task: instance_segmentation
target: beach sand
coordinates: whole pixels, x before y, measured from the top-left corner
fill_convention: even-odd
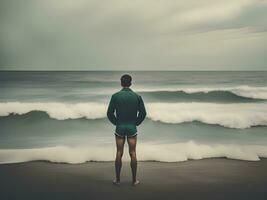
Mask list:
[[[122,182],[120,187],[112,185],[114,174],[113,162],[90,162],[82,164],[60,164],[45,162],[33,162],[13,164],[0,164],[0,200],[25,199],[34,199],[38,200],[43,199],[91,199],[121,199],[125,200],[138,199],[163,199],[167,200],[172,199],[200,199],[198,200],[210,199],[214,200],[219,199],[240,199],[267,200],[267,159],[263,159],[258,162],[252,162],[219,158],[220,159],[211,159],[195,160],[177,163],[143,162],[139,162],[138,174],[141,184],[136,187],[131,187],[131,177],[129,163],[124,162],[122,172]]]

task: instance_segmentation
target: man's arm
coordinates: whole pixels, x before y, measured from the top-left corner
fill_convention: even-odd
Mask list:
[[[111,97],[111,98],[107,112],[107,116],[110,122],[114,125],[116,125],[117,119],[115,115],[115,107],[114,100],[114,96]]]
[[[137,118],[136,123],[137,126],[141,124],[145,118],[146,116],[146,110],[144,104],[144,103],[141,96],[139,96],[139,105],[138,112],[139,110]]]

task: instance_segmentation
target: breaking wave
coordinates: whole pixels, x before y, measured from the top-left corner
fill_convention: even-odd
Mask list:
[[[266,102],[266,100],[260,99],[251,98],[239,96],[231,92],[227,91],[212,91],[205,93],[203,92],[187,93],[183,91],[153,91],[149,92],[139,92],[139,94],[145,97],[145,99],[164,102],[203,102],[224,103],[235,103],[256,102]]]
[[[230,128],[249,128],[255,126],[267,126],[267,103],[249,103],[227,104],[201,103],[152,103],[147,105],[148,109],[148,116],[151,120],[156,121],[167,123],[181,123],[186,122],[199,121],[208,124],[214,124],[219,125]]]
[[[149,161],[176,162],[185,161],[189,159],[199,159],[219,157],[251,161],[258,161],[262,157],[267,158],[267,146],[259,145],[215,144],[198,144],[192,141],[184,143],[164,144],[142,143],[138,144],[138,159],[144,161]],[[115,152],[115,148],[111,146],[100,147],[96,146],[84,147],[73,147],[59,146],[55,147],[40,148],[26,149],[0,149],[0,164],[9,163],[16,163],[40,160],[61,163],[69,163],[74,164],[83,163],[89,161],[110,161],[114,159]],[[123,160],[129,160],[129,156],[127,154]]]
[[[188,94],[200,93],[205,94],[213,92],[229,92],[240,97],[250,98],[255,99],[267,100],[267,87],[260,87],[242,86],[238,86],[234,87],[213,87],[215,88],[210,87],[204,88],[206,87],[196,88],[186,88],[188,87],[182,88],[157,88],[143,89],[139,89],[135,90],[138,92],[145,93],[153,93],[157,92],[160,93],[165,92],[169,93],[182,92]]]
[[[0,103],[0,116],[7,116],[12,113],[14,114],[18,114],[20,115],[28,113],[32,111],[39,111],[46,112],[49,116],[51,118],[59,120],[74,119],[82,118],[93,119],[97,119],[105,117],[106,109],[106,104],[96,103],[78,103],[74,104],[64,103],[38,103],[40,102],[34,103],[9,102],[5,103]]]
[[[267,103],[237,103],[227,104],[205,103],[146,103],[147,111],[147,117],[154,121],[159,121],[165,123],[171,123],[173,124],[186,122],[199,121],[208,124],[212,124],[219,125],[230,128],[249,128],[255,126],[267,126]],[[7,116],[11,114],[17,114],[19,115],[26,114],[32,111],[37,111],[46,112],[49,116],[51,118],[59,120],[84,118],[91,119],[98,119],[106,117],[106,113],[107,105],[103,103],[98,103],[94,102],[88,103],[78,103],[74,104],[64,103],[33,103],[11,102],[0,103],[0,116]]]

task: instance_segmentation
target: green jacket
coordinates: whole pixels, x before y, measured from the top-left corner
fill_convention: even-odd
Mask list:
[[[116,125],[116,133],[121,134],[123,130],[122,126],[128,125],[132,134],[136,133],[136,126],[140,125],[143,121],[144,120],[146,115],[146,111],[143,100],[142,100],[141,96],[140,96],[134,92],[129,88],[123,88],[118,92],[112,95],[107,112],[107,116],[111,123],[115,125]]]

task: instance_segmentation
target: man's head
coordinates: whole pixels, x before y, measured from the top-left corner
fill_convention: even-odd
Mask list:
[[[126,74],[124,74],[121,78],[121,86],[124,87],[130,87],[131,85],[132,77],[130,75]]]

